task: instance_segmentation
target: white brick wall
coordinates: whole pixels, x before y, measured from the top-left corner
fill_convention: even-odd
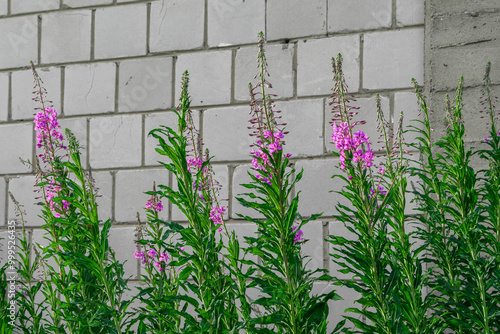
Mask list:
[[[147,8],[145,3],[136,5],[104,8],[97,9],[95,15],[95,58],[111,58],[132,56],[145,55],[147,42],[146,43],[147,26],[146,28]]]
[[[158,52],[176,50],[198,49],[203,47],[204,39],[204,15],[205,9],[203,0],[180,1],[178,0],[162,0],[153,2],[151,6],[150,43],[150,48],[151,52]]]
[[[76,11],[54,12],[42,15],[42,42],[41,58],[44,63],[69,62],[85,60],[90,60],[91,38],[91,10],[78,10]]]
[[[173,64],[171,56],[166,58],[153,58],[124,61],[120,63],[119,82],[119,97],[118,107],[120,112],[166,109],[172,107],[172,94],[166,93],[172,91],[172,74]]]
[[[9,94],[9,74],[7,73],[0,73],[0,121],[7,121],[8,119]]]
[[[33,87],[34,85],[33,74],[31,70],[27,70],[23,71],[17,71],[12,73],[12,105],[11,109],[12,115],[12,119],[16,120],[23,119],[34,119],[35,108],[40,107],[39,102],[34,102],[33,99],[35,96]],[[46,106],[53,104],[55,109],[60,113],[61,99],[61,69],[57,67],[53,67],[49,68],[43,68],[36,70],[43,79],[48,93],[47,100],[53,101],[52,103],[46,102]]]
[[[32,161],[33,157],[33,131],[32,133],[33,126],[29,123],[22,123],[18,124],[9,124],[3,125],[0,134],[0,155],[2,158],[2,162],[0,165],[0,173],[4,174],[25,173],[31,171],[31,168],[26,167],[20,160],[19,158]]]
[[[28,16],[25,16],[9,18],[3,18],[0,22],[0,49],[2,53],[0,68],[9,68],[25,66],[29,65],[29,61],[32,60],[37,63],[38,36],[37,27],[38,25],[36,16],[32,15]]]
[[[311,240],[302,246],[304,254],[311,256],[310,269],[325,268],[335,275],[336,269],[328,256],[331,247],[322,239],[329,233],[346,233],[331,222],[335,203],[342,200],[338,194],[329,191],[341,189],[341,180],[329,178],[338,171],[338,161],[332,158],[330,98],[332,83],[331,58],[342,52],[344,60],[344,70],[350,91],[358,95],[354,105],[362,107],[355,119],[365,119],[368,124],[358,127],[369,135],[377,149],[375,94],[380,93],[386,118],[393,121],[403,109],[407,120],[418,116],[410,80],[412,76],[423,82],[423,0],[370,1],[304,0],[245,1],[237,0],[116,0],[9,0],[0,0],[0,155],[0,234],[6,217],[13,217],[12,204],[6,204],[5,193],[10,189],[25,206],[29,225],[41,226],[34,200],[32,171],[21,164],[17,158],[32,159],[34,148],[32,82],[28,61],[34,61],[48,91],[47,99],[52,100],[61,115],[60,124],[71,128],[84,147],[81,163],[90,167],[101,196],[98,200],[100,219],[110,218],[115,225],[111,234],[111,242],[120,260],[126,260],[126,273],[136,279],[138,266],[133,256],[133,233],[137,210],[145,222],[144,208],[153,180],[160,184],[170,184],[169,174],[157,161],[167,161],[155,152],[157,141],[146,134],[159,125],[177,126],[176,116],[170,111],[178,104],[182,72],[190,71],[190,92],[195,121],[213,158],[216,177],[222,184],[221,198],[230,199],[226,225],[242,236],[252,236],[257,227],[240,219],[237,213],[258,217],[256,213],[239,205],[234,197],[248,190],[239,185],[249,181],[250,145],[254,139],[248,135],[249,103],[248,84],[257,72],[257,33],[263,30],[268,42],[265,47],[272,88],[266,92],[276,94],[276,109],[282,110],[283,121],[287,123],[286,150],[298,170],[304,168],[304,176],[294,191],[301,191],[299,211],[303,216],[323,212],[323,216],[304,227],[305,237]],[[341,319],[340,311],[357,297],[352,291],[339,289],[346,303],[331,303],[330,329]],[[163,219],[185,220],[176,208],[164,202]],[[318,284],[314,290],[319,292],[331,286]],[[35,229],[34,238],[39,238],[39,230]]]
[[[115,85],[116,65],[113,63],[96,63],[92,64],[88,64],[68,66],[65,70],[65,93],[64,97],[65,115],[71,115],[105,113],[114,111],[115,107]]]
[[[392,21],[392,0],[387,0],[374,1],[368,0],[352,0],[347,2],[342,0],[328,0],[328,32],[340,32],[366,30],[391,27]]]
[[[176,64],[176,75],[175,93],[176,99],[180,93],[182,73],[187,70],[189,71],[190,83],[189,87],[193,106],[199,105],[226,104],[230,102],[231,92],[231,70],[232,56],[230,51],[220,51],[216,52],[207,52],[187,54],[180,55]]]
[[[89,148],[90,152],[90,167],[95,168],[132,167],[141,165],[141,153],[142,123],[140,115],[133,115],[129,116],[116,116],[92,118],[90,121],[90,144]]]
[[[213,47],[240,44],[253,43],[259,31],[263,31],[265,27],[265,0],[241,1],[212,0],[208,2],[208,46]]]
[[[365,88],[370,89],[412,87],[411,79],[414,78],[419,82],[423,82],[423,34],[424,32],[422,28],[416,28],[387,32],[377,32],[366,34],[364,40],[364,79],[363,83]]]
[[[343,67],[347,83],[351,92],[358,91],[359,83],[359,60],[359,36],[357,34],[344,36],[310,40],[305,40],[298,42],[297,57],[297,93],[304,96],[315,95],[326,95],[331,93],[333,73],[332,72],[331,57],[337,57],[337,53],[342,53],[344,60]]]

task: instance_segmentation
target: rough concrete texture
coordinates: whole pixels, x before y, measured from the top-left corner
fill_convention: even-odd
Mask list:
[[[63,6],[65,7],[69,7],[73,8],[90,6],[111,4],[114,0],[63,0]]]
[[[8,11],[8,0],[0,0],[0,16],[2,16],[7,15]]]

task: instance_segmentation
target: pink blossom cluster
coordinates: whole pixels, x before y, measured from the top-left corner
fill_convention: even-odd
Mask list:
[[[292,231],[293,231],[297,230],[294,237],[294,244],[297,243],[302,243],[304,240],[303,235],[303,231],[299,229],[299,230],[296,229],[299,227],[295,226],[293,228],[292,226]]]
[[[346,121],[337,125],[334,121],[333,126],[333,132],[331,139],[340,153],[340,159],[341,169],[345,170],[346,152],[348,151],[352,152],[352,162],[362,162],[364,168],[372,166],[374,156],[373,152],[370,148],[369,137],[362,131],[357,131],[351,138],[351,133],[349,125]],[[362,148],[364,144],[366,144],[366,148]]]
[[[142,264],[146,264],[148,265],[152,263],[154,267],[157,267],[160,271],[164,270],[169,258],[168,257],[167,253],[160,253],[159,256],[157,251],[151,248],[146,252],[142,251],[140,251],[136,249],[134,255],[135,258],[141,260]]]
[[[38,131],[37,136],[37,147],[40,148],[44,145],[45,141],[53,150],[53,140],[61,142],[63,140],[63,136],[59,131],[60,127],[58,123],[56,110],[51,108],[47,108],[43,111],[39,111],[36,115],[34,120],[35,126],[35,131]],[[58,145],[63,148],[65,146]]]
[[[198,170],[201,169],[203,161],[201,159],[197,158],[188,158],[186,159],[187,163],[188,171],[191,172],[192,172],[191,167],[196,167]]]
[[[212,206],[210,212],[209,219],[213,221],[214,225],[223,225],[223,215],[225,212],[225,208],[222,206]],[[219,232],[222,231],[222,227],[219,227],[218,230]]]
[[[263,140],[256,141],[256,144],[259,148],[256,150],[252,149],[250,153],[254,156],[252,160],[253,169],[257,170],[267,171],[267,167],[271,166],[269,156],[263,151],[266,150],[271,154],[282,151],[282,147],[283,143],[282,139],[284,138],[282,131],[278,130],[273,133],[273,132],[269,130],[265,130],[263,134]],[[256,178],[262,180],[267,183],[271,184],[270,178],[262,176],[258,171],[255,175]],[[292,154],[286,154],[286,157],[289,158]]]
[[[146,209],[156,211],[154,212],[159,212],[163,210],[163,205],[162,201],[160,201],[156,195],[153,195],[148,201],[145,206]]]
[[[59,203],[63,204],[61,209],[60,205],[53,201],[54,198],[59,197],[59,193],[61,189],[60,185],[53,180],[50,180],[48,185],[45,186],[45,196],[46,200],[49,205],[54,217],[58,218],[62,216],[61,212],[66,212],[69,208],[70,203],[66,200],[63,200]]]

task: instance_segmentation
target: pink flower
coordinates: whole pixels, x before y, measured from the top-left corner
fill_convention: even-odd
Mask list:
[[[149,249],[148,254],[149,257],[152,258],[156,257],[157,256],[157,252],[153,249]]]
[[[159,212],[163,210],[163,205],[162,201],[159,201],[159,202],[155,204],[155,209],[158,213]]]
[[[299,229],[295,234],[294,239],[294,244],[297,243],[302,243],[304,241],[303,234],[302,230]],[[295,226],[293,228],[292,226],[292,231],[294,231],[299,227]]]
[[[135,258],[138,259],[143,259],[145,256],[144,252],[140,252],[140,251],[136,249],[134,255]]]
[[[210,211],[209,218],[209,219],[213,221],[214,225],[222,225],[223,223],[223,215],[225,211],[224,207],[222,207],[212,206]],[[219,227],[218,231],[222,231],[222,229],[223,228]]]

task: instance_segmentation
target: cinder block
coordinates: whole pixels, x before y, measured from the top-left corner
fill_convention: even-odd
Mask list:
[[[205,146],[209,149],[214,161],[250,160],[250,145],[254,143],[256,137],[250,137],[249,122],[250,117],[249,112],[249,107],[242,106],[232,107],[211,109],[204,112],[203,118],[204,140]],[[220,129],[226,129],[223,131]]]
[[[301,253],[306,257],[303,262],[307,263],[306,268],[309,270],[324,269],[324,257],[323,252],[325,244],[323,234],[323,222],[319,221],[311,221],[304,225],[301,229],[303,233],[303,237],[306,241],[301,244]]]
[[[59,0],[40,0],[35,2],[28,0],[17,0],[15,1],[11,1],[11,5],[10,10],[11,10],[11,14],[15,14],[31,12],[39,12],[57,9],[61,6]]]
[[[338,271],[344,268],[339,265],[333,260],[344,263],[344,259],[335,259],[332,254],[342,255],[341,254],[333,250],[337,248],[328,241],[328,249],[330,256],[329,261],[330,274],[331,276],[341,280],[349,280],[353,279],[353,274],[349,273],[342,273]],[[325,240],[331,240],[330,236],[337,236],[342,237],[350,241],[358,240],[356,234],[348,230],[345,225],[341,222],[336,221],[334,222],[329,222],[329,236],[326,236]]]
[[[299,198],[299,205],[298,210],[301,215],[306,216],[313,214],[321,214],[327,217],[337,213],[335,206],[339,201],[343,204],[348,204],[346,200],[338,194],[336,192],[341,190],[345,183],[338,178],[332,179],[332,175],[341,173],[340,169],[337,168],[339,164],[337,159],[326,159],[324,160],[302,160],[297,162],[295,166],[297,173],[304,169],[303,178],[296,184],[296,192],[300,191]]]
[[[181,1],[175,0],[162,0],[151,3],[150,47],[150,52],[158,52],[176,50],[189,50],[202,48],[204,41],[204,0]]]
[[[65,83],[64,106],[65,115],[74,115],[113,112],[115,107],[115,89],[116,67],[115,63],[95,63],[88,64],[68,66],[65,71]]]
[[[172,107],[172,76],[173,64],[171,56],[164,58],[151,58],[125,61],[120,63],[119,72],[119,98],[118,107],[120,112],[166,109]]]
[[[209,47],[213,47],[230,45],[251,43],[256,41],[258,33],[265,30],[265,4],[264,0],[245,1],[235,0],[212,0],[208,2],[208,43]]]
[[[135,5],[110,7],[97,9],[95,13],[95,55],[96,59],[146,55],[147,10],[147,7],[145,3]]]
[[[284,152],[292,154],[293,158],[312,156],[317,156],[323,154],[323,99],[299,100],[283,102],[277,102],[274,110],[280,110],[282,118],[278,122],[286,123],[284,130],[290,133],[285,135],[285,141]]]
[[[459,14],[445,17],[440,17],[432,18],[429,22],[430,30],[432,34],[430,38],[431,47],[435,47],[454,46],[468,44],[474,44],[476,48],[482,44],[475,44],[487,41],[495,40],[498,35],[497,27],[500,23],[500,13],[496,12],[484,12],[473,16],[468,13]]]
[[[201,105],[220,104],[225,104],[230,102],[231,88],[231,70],[232,58],[231,51],[219,51],[213,52],[192,53],[179,55],[176,64],[176,72],[175,95],[176,97],[180,95],[182,73],[188,69],[190,79],[189,90],[193,106]]]
[[[0,214],[0,226],[2,226],[6,223],[5,220],[5,215],[4,213],[6,212],[7,208],[5,205],[6,201],[6,193],[7,195],[6,188],[6,183],[4,178],[0,178],[0,212],[3,212],[3,214]]]
[[[480,45],[476,44],[445,48],[436,49],[432,50],[432,69],[430,72],[431,90],[455,91],[460,76],[464,75],[464,83],[465,87],[482,86],[487,62],[493,60],[492,55],[499,51],[500,45],[499,41],[482,42]],[[500,82],[500,62],[492,62],[491,74],[490,77],[492,82],[496,84]]]
[[[349,91],[354,92],[359,90],[359,48],[359,35],[347,35],[349,36],[332,37],[298,42],[297,57],[297,92],[299,96],[320,95],[324,95],[331,94],[333,73],[331,59],[341,53],[343,57],[343,68],[346,82],[349,87]]]
[[[0,35],[0,48],[2,52],[0,56],[0,68],[5,68],[24,67],[29,66],[31,60],[33,60],[36,64],[38,52],[38,21],[36,16],[19,16],[21,17],[7,18],[0,19],[0,31],[3,31]]]
[[[141,162],[142,136],[142,121],[140,115],[129,115],[131,116],[102,117],[92,118],[90,121],[90,136],[89,140],[90,166],[93,168],[102,168],[123,167],[140,166]]]
[[[116,260],[122,264],[123,264],[124,274],[124,278],[128,278],[130,277],[133,279],[137,278],[137,261],[134,257],[134,253],[136,248],[135,243],[135,226],[127,227],[119,227],[115,226],[110,229],[109,238],[109,244],[111,248],[115,253]]]
[[[104,222],[108,219],[112,219],[112,193],[113,183],[112,176],[110,172],[93,172],[92,175],[94,179],[98,195],[97,199],[98,209],[98,214],[100,219]]]
[[[276,0],[267,3],[267,40],[273,40],[287,38],[294,38],[315,35],[326,35],[327,0],[312,0],[308,1],[294,0]]]
[[[435,1],[431,3],[430,11],[431,15],[436,14],[442,14],[464,12],[476,12],[488,10],[494,10],[499,8],[499,4],[497,0],[465,0],[461,1],[447,0],[443,0],[441,1]]]
[[[35,176],[29,175],[28,176],[24,176],[13,178],[9,180],[8,189],[19,203],[24,211],[25,226],[42,226],[44,223],[43,219],[38,216],[41,215],[41,206],[34,204],[43,201],[43,199],[36,199],[41,196],[41,193],[35,191],[40,189],[40,187],[35,187],[35,183],[36,181]],[[17,218],[14,205],[11,199],[9,197],[8,210],[8,221]]]
[[[153,190],[153,182],[155,182],[159,191],[158,185],[169,185],[169,172],[164,169],[149,169],[147,170],[131,170],[117,171],[115,179],[115,213],[114,211],[115,220],[119,222],[137,222],[136,213],[139,213],[142,222],[146,221],[146,215],[145,206],[151,196],[144,193]],[[163,198],[163,211],[160,212],[160,219],[168,220],[168,204],[167,199]]]
[[[164,162],[171,161],[166,157],[156,152],[156,148],[158,148],[159,143],[157,139],[148,135],[151,130],[165,126],[169,127],[177,131],[178,129],[178,116],[173,112],[166,112],[147,114],[145,117],[145,165],[154,165],[159,166],[158,161]],[[200,129],[199,111],[192,111],[193,121],[197,129]]]
[[[257,219],[259,218],[263,218],[263,215],[251,208],[244,207],[236,198],[238,197],[248,201],[252,200],[247,196],[241,194],[253,192],[251,191],[253,190],[246,188],[241,185],[250,183],[251,179],[247,172],[254,173],[251,169],[251,165],[238,165],[234,170],[232,182],[231,207],[231,219],[242,219],[237,215],[239,214],[253,218]]]
[[[293,64],[294,46],[291,44],[269,44],[265,46],[265,53],[268,65],[268,70],[270,77],[266,79],[272,83],[272,89],[266,88],[268,92],[275,94],[280,98],[293,96]],[[256,84],[259,80],[253,77],[259,72],[256,65],[256,61],[258,54],[258,46],[252,46],[250,47],[243,47],[237,51],[235,62],[235,75],[234,92],[236,100],[245,101],[250,101],[249,88],[249,83]]]
[[[353,109],[351,110],[358,113],[353,117],[352,121],[356,122],[363,121],[367,122],[364,124],[359,124],[354,127],[354,132],[361,130],[368,136],[371,143],[370,147],[373,150],[380,150],[383,146],[383,136],[378,132],[377,125],[377,118],[376,97],[374,96],[367,98],[359,98],[352,102],[350,106],[353,107],[359,107],[358,111]],[[332,122],[333,117],[331,101],[329,98],[325,105],[325,144],[327,152],[339,152],[331,140],[333,129],[331,122]],[[389,98],[385,96],[380,96],[381,102],[381,106],[385,119],[392,124],[390,117],[390,111]]]
[[[65,6],[73,8],[90,6],[99,5],[112,4],[114,0],[63,0],[63,6]]]
[[[326,294],[333,290],[344,299],[338,301],[330,300],[328,303],[329,308],[328,325],[328,332],[330,333],[340,321],[344,319],[344,314],[358,319],[363,320],[362,316],[350,312],[346,313],[345,310],[349,308],[356,307],[355,301],[363,297],[362,295],[353,289],[350,289],[344,286],[336,286],[326,282],[315,282],[312,291],[313,295],[317,295]],[[348,320],[344,328],[353,329],[356,327]]]
[[[398,26],[402,26],[417,25],[424,24],[425,8],[424,4],[424,0],[397,0],[396,7],[396,23]]]
[[[63,118],[59,118],[59,124],[61,129],[60,131],[63,135],[67,144],[67,137],[65,133],[65,129],[67,128],[71,130],[75,136],[79,143],[82,148],[80,152],[81,153],[80,160],[81,158],[82,167],[85,168],[87,167],[87,149],[88,151],[87,142],[87,118],[69,118],[71,119]],[[40,149],[37,149],[37,153],[39,153]]]
[[[9,74],[7,73],[0,73],[0,121],[7,121],[8,119],[9,94]]]
[[[90,10],[77,10],[75,11],[68,11],[54,12],[42,15],[42,31],[41,54],[41,61],[44,63],[70,62],[88,60],[90,59],[91,36],[91,17],[92,15]]]
[[[397,31],[376,32],[365,34],[364,40],[363,87],[369,89],[403,88],[412,86],[411,79],[414,78],[419,82],[423,82],[423,68],[424,60],[423,56],[424,46],[424,41],[423,28],[417,28]]]
[[[385,0],[374,2],[367,0],[341,1],[343,0],[328,0],[328,32],[339,32],[352,31],[367,30],[390,27],[392,23],[392,0]]]
[[[33,127],[31,123],[20,123],[16,124],[5,124],[0,126],[0,156],[2,156],[3,160],[2,164],[0,164],[0,174],[15,173],[24,173],[31,171],[31,167],[27,167],[21,162],[19,158],[32,161],[33,157]]]
[[[32,70],[20,71],[12,72],[12,107],[12,119],[34,119],[34,114],[41,110],[35,110],[35,108],[42,108],[41,103],[33,101],[35,94],[33,74]],[[47,91],[47,96],[44,96],[45,106],[47,107],[53,104],[53,107],[58,111],[59,115],[61,111],[61,72],[60,68],[54,67],[37,69],[38,74],[43,81],[43,86]]]
[[[223,216],[224,221],[225,220],[229,219],[229,211],[228,207],[229,195],[229,180],[228,167],[224,165],[214,165],[212,166],[214,174],[213,178],[217,183],[219,187],[218,194],[217,198],[221,206],[225,207],[226,212]],[[188,219],[186,217],[178,207],[172,204],[172,221],[185,221]],[[178,189],[177,185],[178,185],[177,181],[174,175],[173,180],[173,189],[177,191]]]

